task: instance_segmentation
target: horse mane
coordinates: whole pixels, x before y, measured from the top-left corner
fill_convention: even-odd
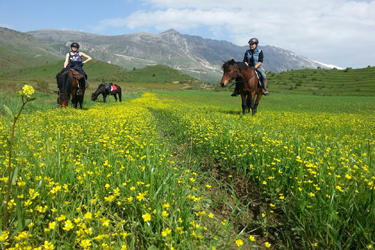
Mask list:
[[[248,69],[249,68],[246,64],[245,62],[236,62],[236,64],[237,64],[239,68],[244,69]]]
[[[225,62],[224,63],[222,66],[222,70],[225,71],[226,71],[227,68],[231,65],[235,65],[242,69],[246,69],[249,67],[243,62],[238,62],[233,60],[235,59],[230,60]]]
[[[63,70],[55,77],[57,78],[57,82],[60,92],[65,93],[71,93],[72,91],[72,78],[70,75],[70,71],[68,70]]]

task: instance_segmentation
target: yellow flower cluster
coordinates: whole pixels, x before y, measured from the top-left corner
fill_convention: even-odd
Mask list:
[[[30,97],[35,93],[35,91],[33,87],[29,85],[24,85],[22,89],[23,90],[18,93],[21,95],[23,95],[29,98]]]

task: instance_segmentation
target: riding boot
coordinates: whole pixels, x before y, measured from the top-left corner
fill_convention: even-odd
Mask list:
[[[232,94],[230,95],[233,96],[238,96],[240,94],[239,90],[237,86],[239,85],[235,84],[235,88]]]
[[[263,84],[262,95],[269,95],[269,93],[267,89],[268,85],[267,83],[267,79],[265,79],[264,81],[263,79]]]

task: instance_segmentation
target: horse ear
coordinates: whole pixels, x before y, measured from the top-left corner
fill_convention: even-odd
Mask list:
[[[232,64],[236,63],[235,62],[233,58],[230,62]]]

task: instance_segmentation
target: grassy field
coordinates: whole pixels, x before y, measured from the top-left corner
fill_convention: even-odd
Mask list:
[[[327,95],[332,96],[336,95],[365,96],[375,96],[375,67],[368,67],[361,69],[354,69],[348,68],[344,70],[310,69],[296,70],[278,73],[268,73],[269,82],[272,84],[271,87],[274,93],[288,93],[315,95]]]
[[[1,167],[0,188],[1,195],[6,197],[8,179],[11,183],[9,210],[10,217],[6,222],[1,215],[0,247],[9,249],[43,248],[50,249],[367,249],[375,247],[375,231],[373,225],[375,218],[374,188],[375,184],[374,147],[375,97],[278,95],[273,94],[262,99],[256,116],[241,115],[240,99],[231,97],[229,92],[195,91],[167,91],[156,88],[146,90],[131,85],[125,86],[124,102],[119,103],[110,98],[108,103],[85,101],[83,110],[55,109],[55,96],[42,91],[44,83],[34,83],[37,99],[27,104],[16,126],[11,165],[9,169],[7,138],[11,135],[11,120],[6,111],[1,111],[0,128]],[[23,88],[17,81],[3,89],[0,102],[16,114],[22,103],[20,97],[9,89]],[[6,174],[11,169],[11,178]]]

